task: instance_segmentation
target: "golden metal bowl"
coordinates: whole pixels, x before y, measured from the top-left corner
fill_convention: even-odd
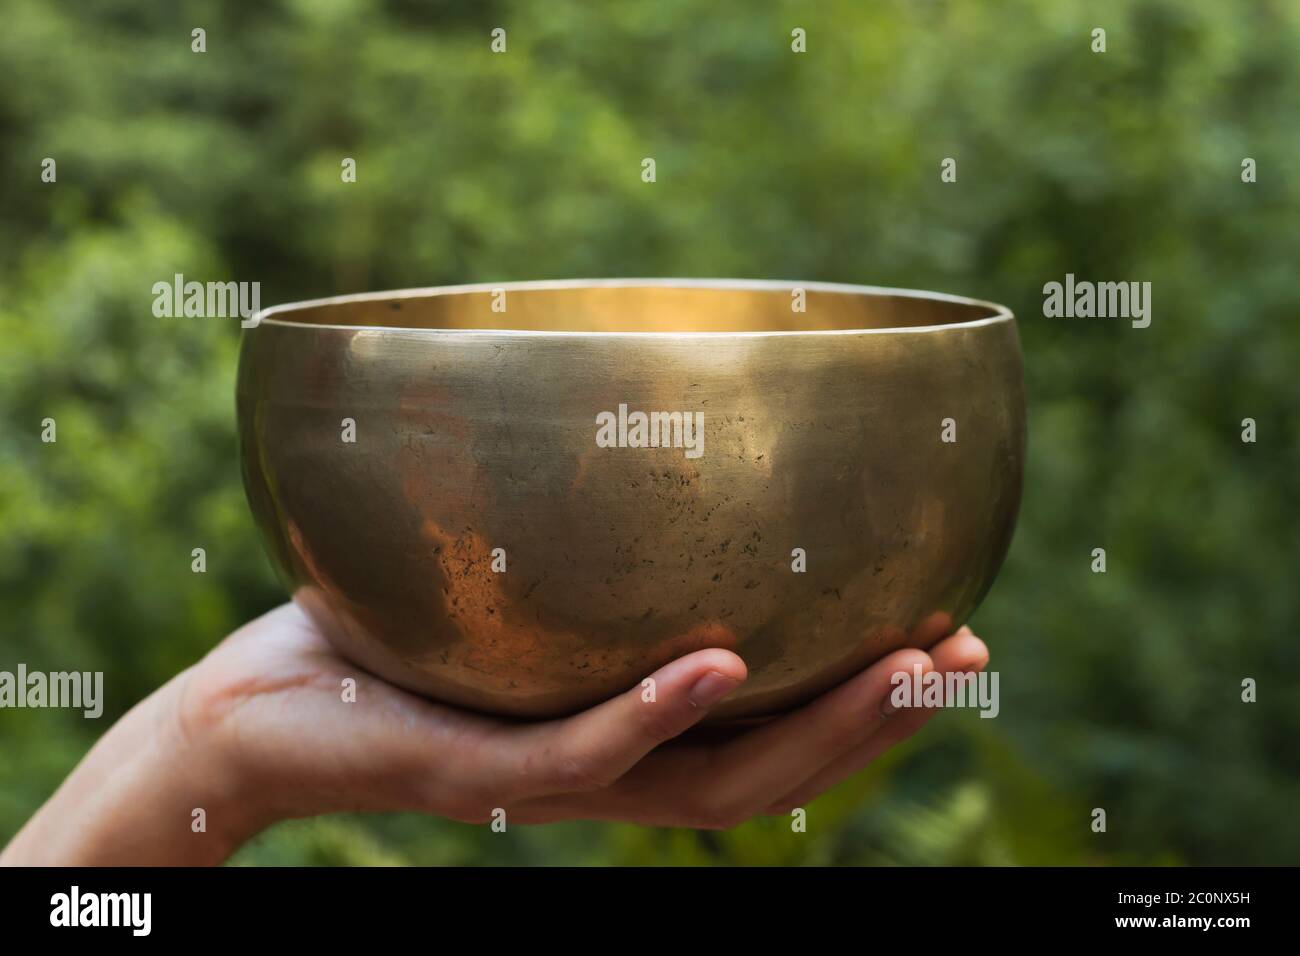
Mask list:
[[[398,685],[456,705],[494,714],[539,718],[574,712],[630,688],[676,656],[711,645],[729,647],[745,658],[751,678],[712,718],[763,716],[807,701],[899,646],[927,646],[967,619],[990,586],[1010,543],[1020,497],[1025,438],[1021,358],[1014,318],[1004,307],[950,296],[832,284],[746,281],[599,280],[454,287],[341,297],[268,309],[243,341],[238,384],[239,427],[247,497],[281,578],[345,657]]]

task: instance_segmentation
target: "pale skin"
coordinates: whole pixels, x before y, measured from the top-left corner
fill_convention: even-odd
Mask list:
[[[899,650],[800,709],[761,725],[725,733],[683,735],[747,678],[739,656],[724,649],[704,649],[677,659],[654,673],[655,700],[647,702],[641,686],[572,717],[540,723],[503,722],[431,702],[366,674],[337,655],[302,611],[287,603],[238,630],[200,661],[141,702],[106,732],[63,784],[0,854],[0,865],[217,865],[259,832],[278,821],[344,811],[416,811],[484,825],[502,808],[510,825],[582,819],[710,829],[729,828],[758,815],[790,814],[917,731],[935,712],[920,708],[890,712],[891,677],[900,671],[978,672],[989,661],[986,645],[965,627],[929,648]],[[345,678],[356,679],[356,703],[343,703],[341,689]],[[206,832],[194,832],[195,809],[204,810]]]

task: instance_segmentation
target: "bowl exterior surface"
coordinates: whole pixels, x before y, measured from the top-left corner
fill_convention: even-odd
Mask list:
[[[495,714],[537,719],[571,713],[637,685],[667,661],[701,647],[726,646],[745,658],[751,678],[712,715],[714,719],[760,716],[801,704],[899,646],[927,646],[966,620],[986,593],[1009,547],[1020,499],[1025,437],[1021,356],[1014,319],[933,329],[765,335],[543,334],[261,323],[244,336],[237,399],[243,473],[250,504],[280,578],[345,657],[401,686],[455,705]],[[637,447],[637,420],[597,441],[602,428],[640,411],[702,416],[702,447]]]

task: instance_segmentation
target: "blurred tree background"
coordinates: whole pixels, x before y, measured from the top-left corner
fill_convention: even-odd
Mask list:
[[[464,282],[591,276],[734,276],[858,282],[942,290],[1008,303],[1020,318],[1029,392],[1030,454],[1021,522],[1004,572],[974,622],[1001,673],[1002,715],[944,712],[916,740],[811,806],[807,835],[774,818],[718,834],[581,823],[511,831],[512,837],[420,816],[340,817],[278,826],[239,853],[240,863],[1294,863],[1300,860],[1300,587],[1300,378],[1300,5],[1291,0],[1058,0],[794,0],[764,3],[285,0],[254,2],[7,0],[0,14],[0,668],[104,670],[108,709],[98,723],[64,711],[0,710],[0,843],[8,839],[116,717],[243,622],[282,600],[244,504],[232,421],[237,321],[153,317],[151,285],[173,277],[262,282],[262,304],[355,291]],[[1151,281],[1153,324],[1042,317],[1042,286],[1070,272],[1082,279]],[[190,573],[190,550],[207,547],[208,573]],[[1240,702],[1242,678],[1259,681],[1259,703]],[[508,53],[490,53],[490,30],[508,30]],[[1108,810],[1108,833],[1090,832],[1092,807]],[[1108,573],[1090,572],[1092,548],[1107,548]],[[940,182],[942,158],[958,159],[958,182]],[[40,442],[43,418],[58,420],[58,444]],[[357,183],[340,182],[341,158],[357,159]],[[807,30],[807,54],[791,53],[792,28]],[[1240,441],[1244,417],[1258,421],[1258,443]],[[207,53],[191,53],[192,28],[207,30]],[[41,182],[42,158],[57,159],[57,183]],[[1091,52],[1092,28],[1107,29],[1107,52]],[[1243,158],[1257,160],[1258,183],[1242,183]],[[657,183],[640,180],[645,156],[657,159]]]

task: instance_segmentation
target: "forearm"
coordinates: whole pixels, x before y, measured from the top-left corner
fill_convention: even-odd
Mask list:
[[[0,864],[95,866],[128,865],[210,865],[220,863],[267,822],[252,812],[237,780],[209,742],[186,733],[177,718],[178,701],[189,675],[186,671],[132,709],[100,739],[47,803],[37,812],[0,855]]]

